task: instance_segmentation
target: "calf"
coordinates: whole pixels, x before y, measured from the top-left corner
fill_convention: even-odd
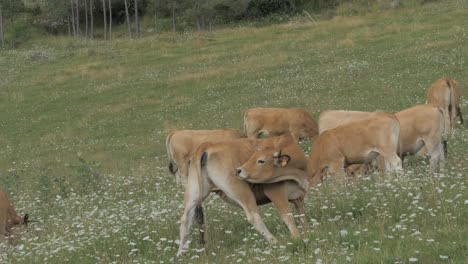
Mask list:
[[[290,133],[295,141],[298,142],[302,139],[309,138],[314,138],[318,133],[317,125],[310,114],[301,108],[251,108],[246,111],[244,115],[244,127],[247,137],[252,139],[257,138],[261,135],[272,136],[278,136],[286,133]]]
[[[237,130],[233,129],[219,129],[215,130],[177,130],[170,132],[166,139],[166,148],[169,161],[169,171],[176,176],[176,182],[179,184],[185,185],[188,173],[190,157],[199,145],[205,142],[218,142],[230,139],[239,138],[241,137],[241,133]]]
[[[282,148],[287,153],[302,151],[289,135],[260,140],[240,139],[217,143],[207,143],[201,144],[192,158],[184,198],[184,211],[180,223],[180,243],[177,255],[180,256],[186,248],[186,242],[194,216],[203,230],[203,211],[201,205],[211,191],[216,191],[226,201],[240,206],[246,214],[247,219],[268,242],[274,243],[276,240],[267,228],[259,215],[258,206],[271,202],[276,207],[285,223],[294,237],[298,237],[299,233],[295,225],[288,206],[288,201],[293,202],[300,213],[305,217],[303,198],[308,187],[307,183],[300,185],[306,181],[286,181],[270,184],[249,184],[236,176],[236,168],[247,161],[255,150],[276,147]],[[293,168],[288,172],[295,175],[299,180],[308,177],[303,170]],[[200,242],[204,242],[204,232],[200,232]],[[295,163],[298,168],[307,164]],[[303,224],[306,225],[306,220],[302,219]]]

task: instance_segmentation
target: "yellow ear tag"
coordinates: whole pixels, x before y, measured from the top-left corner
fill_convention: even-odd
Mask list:
[[[281,163],[282,168],[283,167],[287,165],[288,161],[287,163],[287,160],[282,160]]]

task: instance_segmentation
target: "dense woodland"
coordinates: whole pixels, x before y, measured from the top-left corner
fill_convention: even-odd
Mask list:
[[[333,16],[337,6],[344,4],[359,6],[367,11],[393,8],[403,5],[407,2],[423,4],[429,0],[409,0],[400,2],[399,0],[290,0],[165,0],[0,0],[0,47],[16,47],[32,35],[31,31],[56,35],[64,35],[112,40],[113,36],[113,27],[119,27],[120,32],[124,32],[130,38],[140,38],[143,32],[149,32],[154,33],[168,31],[176,32],[189,30],[202,31],[210,31],[214,27],[222,27],[226,25],[246,21],[264,20],[269,23],[281,21],[295,15],[299,14],[314,20],[313,15],[324,16]],[[351,14],[360,10],[356,8]],[[141,20],[145,21],[143,29]]]

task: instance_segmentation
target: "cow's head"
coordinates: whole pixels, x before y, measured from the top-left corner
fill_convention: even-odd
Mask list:
[[[284,167],[290,162],[291,158],[289,155],[283,154],[282,155],[281,151],[278,152],[273,149],[266,149],[255,153],[251,156],[249,160],[236,170],[236,175],[241,178],[250,182],[255,183],[259,183],[268,182],[269,178],[273,175],[275,169]]]

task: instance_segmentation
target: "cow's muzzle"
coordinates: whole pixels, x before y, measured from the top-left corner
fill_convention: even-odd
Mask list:
[[[246,179],[248,178],[245,174],[242,168],[240,167],[236,169],[236,176],[240,177],[240,178],[245,180]]]

